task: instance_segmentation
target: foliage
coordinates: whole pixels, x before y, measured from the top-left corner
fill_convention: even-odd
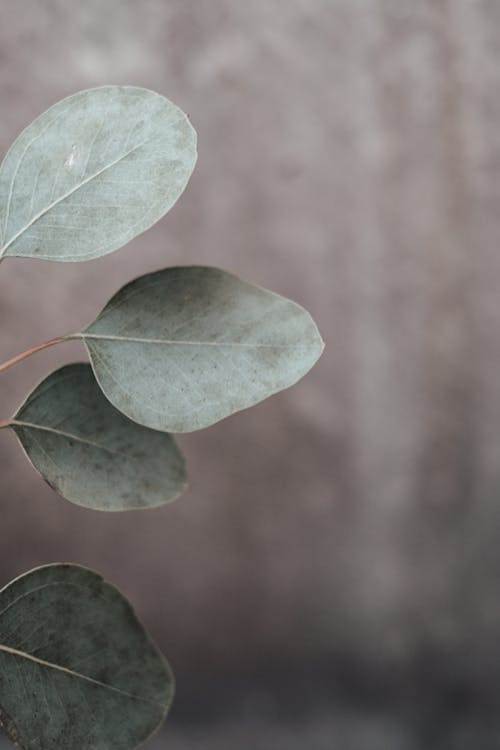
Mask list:
[[[23,748],[39,748],[44,750],[130,748],[135,747],[150,735],[163,720],[173,697],[173,678],[170,669],[150,640],[127,602],[119,592],[94,573],[76,565],[54,565],[36,569],[17,579],[0,592],[0,720],[12,739]]]
[[[314,365],[324,345],[310,314],[295,303],[216,268],[192,266],[165,269],[137,278],[115,294],[90,326],[51,340],[0,365],[1,373],[39,350],[77,338],[85,344],[91,362],[70,364],[48,375],[11,418],[0,421],[0,428],[12,428],[37,471],[59,493],[72,502],[97,510],[114,511],[153,507],[176,498],[186,486],[184,461],[171,434],[202,429],[295,383]],[[134,87],[108,86],[76,93],[51,107],[21,133],[0,167],[0,258],[25,256],[58,261],[83,261],[114,251],[154,223],[171,208],[185,188],[196,161],[196,135],[185,114],[160,94]],[[173,676],[122,596],[95,573],[72,565],[56,565],[33,570],[0,591],[0,718],[5,729],[23,749],[132,750],[154,730],[164,717],[173,695]]]

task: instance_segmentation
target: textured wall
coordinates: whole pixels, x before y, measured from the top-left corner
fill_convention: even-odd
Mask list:
[[[169,264],[201,262],[218,265],[302,302],[315,316],[328,345],[321,362],[301,384],[253,409],[180,441],[191,463],[191,490],[175,505],[143,514],[102,516],[67,505],[41,484],[8,434],[0,434],[1,507],[0,552],[2,582],[32,565],[64,558],[99,568],[129,594],[181,672],[248,675],[258,672],[332,674],[342,684],[420,695],[430,680],[438,696],[477,695],[500,680],[498,653],[500,542],[500,3],[463,0],[223,0],[29,1],[3,0],[0,11],[0,147],[5,150],[23,125],[56,100],[78,89],[110,82],[144,85],[164,93],[188,111],[199,134],[200,161],[190,185],[172,214],[120,253],[86,265],[58,265],[29,260],[6,260],[0,271],[1,358],[87,322],[115,290],[131,277]],[[49,366],[84,354],[71,346],[43,354],[1,377],[1,416],[8,414]]]

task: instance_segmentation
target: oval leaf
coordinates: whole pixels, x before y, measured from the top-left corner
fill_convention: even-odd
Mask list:
[[[79,566],[58,564],[35,569],[15,580],[0,592],[0,723],[15,743],[25,750],[132,750],[150,736],[163,721],[173,698],[174,682],[170,668],[149,638],[126,599],[112,586],[95,573]]]
[[[112,406],[102,393],[95,380],[90,365],[78,363],[66,366],[52,373],[34,390],[10,422],[33,465],[53,488],[67,499],[77,504],[100,510],[113,511],[152,507],[174,499],[186,487],[184,461],[171,435],[148,429],[130,420]]]
[[[145,275],[129,284],[116,294],[94,322],[80,335],[85,341],[97,379],[105,394],[114,405],[133,420],[153,428],[175,432],[188,432],[208,426],[236,411],[249,407],[296,382],[310,369],[322,352],[323,343],[314,321],[302,307],[287,299],[247,283],[219,269],[204,267],[176,267]]]
[[[98,257],[117,249],[152,225],[172,207],[184,190],[196,160],[196,134],[184,113],[167,99],[149,90],[127,86],[106,86],[77,93],[52,106],[23,131],[11,147],[0,169],[0,256],[26,256],[58,261],[83,261]]]

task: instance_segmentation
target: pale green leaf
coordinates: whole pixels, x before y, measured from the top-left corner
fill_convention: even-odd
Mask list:
[[[95,321],[80,335],[87,346],[98,382],[109,400],[121,411],[135,421],[153,428],[174,432],[187,432],[205,427],[236,411],[250,406],[298,381],[313,365],[322,352],[323,342],[314,321],[304,309],[292,301],[242,281],[229,273],[210,267],[176,267],[146,275],[130,283],[114,296]]]
[[[11,738],[23,750],[133,750],[153,733],[163,721],[173,698],[174,682],[170,668],[151,641],[126,599],[112,586],[95,573],[79,566],[57,564],[36,569],[15,580],[0,592],[0,723]]]
[[[83,261],[98,257],[117,249],[152,225],[170,209],[184,190],[196,160],[196,135],[185,114],[164,97],[149,90],[128,86],[106,86],[77,93],[52,106],[23,131],[11,147],[0,169],[0,256],[26,256],[58,261]]]
[[[94,509],[114,511],[153,507],[173,499],[186,487],[184,461],[171,435],[148,429],[130,420],[111,405],[98,387],[89,364],[79,363],[68,365],[52,373],[34,390],[10,422],[33,465],[53,488],[70,501]]]

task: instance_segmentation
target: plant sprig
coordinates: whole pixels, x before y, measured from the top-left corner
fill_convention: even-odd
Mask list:
[[[34,467],[59,494],[77,504],[103,512],[155,507],[178,497],[186,487],[185,462],[171,434],[202,429],[295,383],[313,366],[323,350],[323,341],[311,316],[300,305],[219,269],[205,266],[180,266],[140,276],[118,291],[84,330],[50,339],[0,364],[0,374],[44,349],[75,339],[84,343],[90,362],[68,364],[52,372],[38,384],[11,418],[0,420],[0,429],[12,428]],[[89,260],[116,250],[164,216],[183,192],[196,162],[196,134],[184,112],[159,94],[136,87],[107,86],[76,93],[51,107],[24,130],[12,146],[0,168],[0,262],[9,257],[30,257],[69,262]],[[24,750],[89,750],[97,748],[132,750],[159,725],[173,696],[173,676],[122,596],[95,574],[77,566],[57,565],[33,570],[0,591],[0,724]]]

